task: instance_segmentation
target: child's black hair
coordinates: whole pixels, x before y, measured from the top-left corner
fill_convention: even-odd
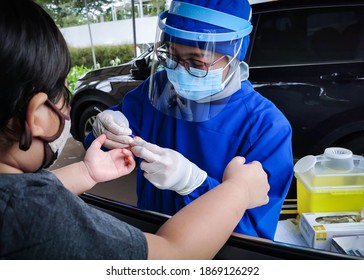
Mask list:
[[[56,103],[64,96],[67,103],[69,102],[69,92],[65,90],[64,84],[70,69],[70,57],[67,45],[60,31],[50,16],[37,4],[30,0],[14,0],[10,1],[2,1],[0,11],[0,128],[0,133],[6,131],[10,120],[15,120],[20,124],[25,121],[26,108],[29,101],[37,92],[43,92],[47,94],[50,101]]]

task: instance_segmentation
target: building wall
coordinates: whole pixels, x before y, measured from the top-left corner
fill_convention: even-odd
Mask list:
[[[133,28],[132,19],[122,20],[102,23],[90,24],[90,28],[92,33],[92,41],[94,46],[103,45],[133,44]],[[136,31],[136,45],[153,43],[155,39],[155,35],[158,17],[144,17],[135,19]],[[88,25],[81,25],[83,26],[78,26],[66,28],[62,28],[61,31],[70,47],[87,47],[91,46],[91,40]],[[271,0],[249,0],[250,4],[269,1]],[[166,1],[168,6],[170,1]]]
[[[91,38],[94,46],[103,45],[133,44],[133,24],[131,19],[126,20],[122,20],[110,22],[106,22],[79,26],[64,28],[60,29],[66,41],[70,47],[87,47],[91,46]],[[136,44],[140,44],[154,43],[158,17],[135,18],[136,34]],[[90,36],[89,27],[90,27],[92,38]]]

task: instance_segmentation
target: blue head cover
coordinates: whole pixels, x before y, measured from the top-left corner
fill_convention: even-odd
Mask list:
[[[236,52],[236,45],[232,43],[237,40],[243,40],[240,52],[237,57],[241,62],[244,58],[249,44],[249,34],[252,28],[250,24],[251,8],[248,0],[180,0],[171,2],[171,8],[169,12],[166,16],[166,26],[176,30],[186,31],[195,32],[199,32],[207,34],[211,33],[221,35],[214,40],[215,44],[215,51],[221,53],[234,56]],[[191,46],[194,39],[187,40],[185,36],[179,36],[179,32],[172,32],[165,30],[164,39],[167,40],[172,38],[175,42]],[[202,35],[198,36],[200,46],[205,41]],[[184,5],[185,2],[197,6]],[[200,9],[196,6],[204,7],[209,9]]]

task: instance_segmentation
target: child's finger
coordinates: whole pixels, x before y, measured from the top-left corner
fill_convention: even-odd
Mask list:
[[[99,136],[92,142],[91,147],[95,148],[100,149],[101,147],[104,143],[106,139],[106,135],[104,134],[102,134]]]

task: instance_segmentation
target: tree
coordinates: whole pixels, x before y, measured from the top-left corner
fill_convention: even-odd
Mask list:
[[[39,4],[49,13],[59,27],[65,27],[77,25],[84,24],[88,22],[97,22],[100,15],[104,13],[109,4],[113,3],[113,0],[34,0]]]
[[[151,10],[150,15],[155,16],[159,15],[160,13],[161,12],[165,10],[166,2],[165,0],[151,0],[151,4],[153,7],[152,12]]]

